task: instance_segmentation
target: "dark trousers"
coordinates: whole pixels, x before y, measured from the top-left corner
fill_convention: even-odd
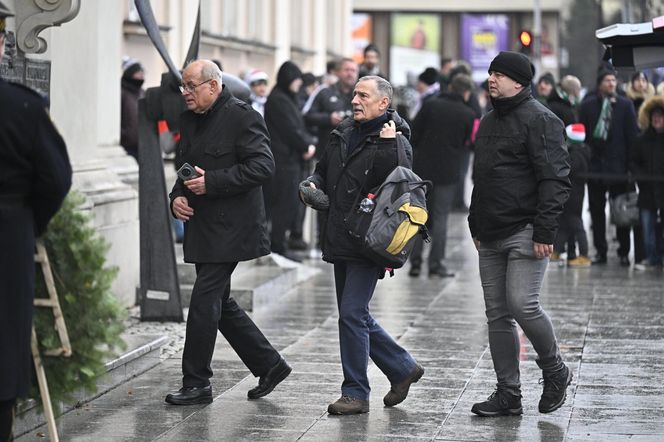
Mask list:
[[[471,153],[469,149],[464,149],[462,159],[460,163],[460,174],[457,182],[457,186],[455,190],[455,196],[453,204],[453,209],[459,209],[468,210],[465,201],[465,183],[467,174],[469,169]]]
[[[427,225],[430,231],[432,239],[430,253],[428,259],[428,267],[430,272],[434,272],[440,270],[444,265],[443,261],[446,254],[446,245],[448,221],[448,216],[452,209],[454,199],[457,188],[457,184],[443,185],[436,184],[427,197],[427,203],[429,214],[429,221]],[[413,267],[421,267],[422,259],[423,242],[422,238],[419,234],[415,240],[414,246],[410,258],[410,262]]]
[[[280,356],[255,324],[230,296],[230,285],[231,275],[238,263],[206,263],[196,265],[197,278],[193,289],[187,322],[185,344],[182,363],[183,375],[183,387],[200,387],[209,385],[209,380],[212,376],[211,362],[218,329],[255,377],[264,376],[279,360]]]
[[[294,239],[301,239],[303,236],[303,228],[306,212],[306,206],[299,201],[298,200],[295,209],[295,214],[293,218],[293,221],[290,227],[290,231],[289,238]],[[302,164],[300,174],[300,178],[298,183],[304,180],[310,176],[310,166],[309,162],[307,162]]]
[[[291,227],[296,216],[298,205],[301,204],[298,199],[298,188],[301,172],[299,167],[278,167],[275,174],[271,181],[269,190],[270,196],[270,214],[272,223],[271,236],[271,243],[272,251],[283,254],[286,250],[286,232]]]
[[[13,436],[12,438],[14,416],[15,410],[14,411],[15,400],[13,399],[11,400],[4,400],[0,401],[0,442],[13,441]]]
[[[588,180],[588,198],[591,217],[594,243],[598,256],[606,257],[608,246],[606,236],[606,219],[605,212],[607,200],[606,194],[608,193],[610,198],[627,192],[633,189],[633,185],[628,185],[623,182],[608,185],[600,180]],[[616,232],[619,244],[618,252],[618,256],[622,257],[628,255],[630,250],[630,230],[633,229],[635,247],[634,254],[636,263],[644,259],[643,241],[640,226],[616,227]]]
[[[572,258],[570,255],[574,252],[576,243],[578,243],[579,255],[588,257],[588,243],[586,234],[581,216],[570,213],[563,213],[559,220],[559,229],[555,241],[554,250],[559,253],[563,253],[567,244],[568,259]]]
[[[391,383],[398,383],[405,379],[416,366],[416,362],[408,352],[396,343],[392,337],[375,321],[369,312],[369,303],[373,295],[377,282],[379,269],[371,263],[343,261],[334,263],[334,271],[337,301],[339,312],[339,334],[341,357],[344,376],[341,394],[363,400],[369,400],[370,387],[367,372],[369,356]]]

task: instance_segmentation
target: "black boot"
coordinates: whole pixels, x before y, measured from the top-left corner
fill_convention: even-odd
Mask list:
[[[471,412],[483,417],[509,416],[512,415],[521,415],[522,413],[521,395],[515,395],[500,388],[495,391],[483,402],[476,403],[471,407]]]
[[[292,369],[282,357],[265,375],[260,377],[258,386],[248,391],[248,399],[256,399],[264,396],[268,394],[291,373]]]
[[[544,386],[542,395],[539,404],[539,411],[542,413],[549,413],[555,411],[563,405],[566,399],[566,390],[572,381],[573,375],[571,370],[565,364],[562,369],[553,373],[543,372],[543,378],[541,382]]]

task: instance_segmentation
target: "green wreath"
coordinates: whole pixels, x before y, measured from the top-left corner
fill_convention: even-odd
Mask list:
[[[81,389],[91,392],[96,392],[96,378],[105,373],[104,363],[119,350],[127,347],[120,336],[124,328],[125,310],[110,290],[113,281],[117,274],[117,269],[106,267],[106,253],[109,247],[105,240],[91,227],[90,216],[80,209],[84,199],[81,195],[72,192],[66,198],[61,209],[51,221],[43,239],[50,262],[60,303],[72,348],[72,357],[52,357],[44,356],[45,351],[60,347],[61,343],[55,329],[52,310],[48,308],[34,308],[34,322],[52,402],[56,410],[60,402],[75,403],[74,392]],[[36,298],[48,298],[41,267],[36,265]],[[31,397],[40,398],[39,390],[34,380]]]

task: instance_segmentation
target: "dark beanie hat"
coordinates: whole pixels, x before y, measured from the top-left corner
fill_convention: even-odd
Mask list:
[[[517,52],[505,51],[501,51],[493,60],[489,67],[489,72],[494,71],[504,74],[511,78],[523,86],[529,86],[534,75],[534,71],[532,65],[527,57],[523,54]]]
[[[596,84],[598,85],[603,81],[606,76],[611,75],[616,76],[616,74],[615,70],[614,70],[609,67],[604,66],[600,68],[598,72]]]
[[[439,76],[438,72],[435,68],[429,67],[419,75],[418,80],[419,80],[428,85],[432,85],[438,81],[438,76]]]
[[[540,76],[537,83],[538,84],[545,82],[551,85],[555,85],[555,79],[553,75],[549,72],[547,72]]]

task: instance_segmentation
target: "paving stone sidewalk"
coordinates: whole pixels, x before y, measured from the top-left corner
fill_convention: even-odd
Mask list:
[[[257,383],[220,335],[213,362],[214,403],[206,406],[176,407],[163,403],[165,394],[180,387],[180,352],[149,371],[58,419],[61,440],[84,441],[259,441],[383,441],[438,440],[461,441],[664,440],[664,369],[664,277],[661,271],[640,272],[618,266],[617,260],[601,268],[572,269],[550,264],[541,299],[553,321],[565,360],[574,370],[575,378],[564,407],[547,416],[536,411],[541,389],[535,355],[529,342],[522,336],[522,379],[525,413],[520,417],[480,418],[470,413],[471,404],[490,395],[496,381],[487,344],[487,328],[477,266],[477,255],[468,236],[464,216],[452,216],[448,252],[455,277],[446,279],[410,278],[403,269],[393,278],[380,282],[371,306],[373,315],[427,369],[423,378],[413,386],[406,402],[394,408],[385,408],[381,402],[390,385],[375,366],[370,367],[372,393],[370,414],[354,416],[327,416],[326,407],[339,396],[342,377],[338,348],[337,321],[331,266],[313,260],[309,263],[325,270],[294,288],[280,303],[252,313],[256,322],[294,368],[292,374],[272,394],[260,400],[248,401],[245,393]],[[17,440],[46,440],[43,427]]]

